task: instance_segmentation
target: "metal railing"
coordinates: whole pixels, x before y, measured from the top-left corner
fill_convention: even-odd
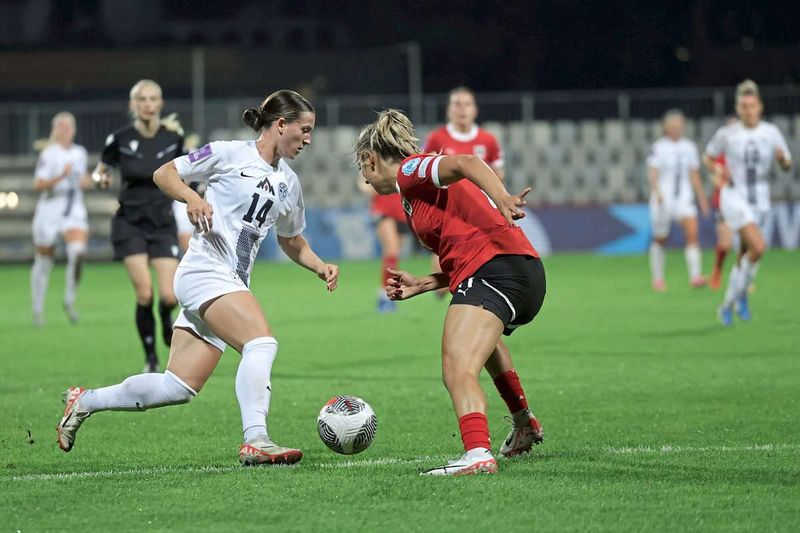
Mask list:
[[[556,121],[560,120],[647,119],[657,118],[669,108],[680,108],[689,117],[723,117],[733,113],[733,87],[719,88],[690,88],[672,89],[524,92],[479,94],[480,121],[505,122]],[[99,151],[108,133],[128,123],[127,100],[96,100],[90,101],[0,103],[0,154],[10,155],[31,153],[33,142],[48,135],[51,117],[59,111],[68,110],[76,115],[78,126],[77,142],[94,152]],[[361,125],[373,120],[374,111],[390,107],[416,111],[415,121],[426,125],[444,122],[447,94],[425,94],[418,103],[407,94],[389,95],[323,97],[315,100],[318,126]],[[247,98],[205,99],[199,105],[197,99],[167,99],[165,112],[177,112],[187,131],[194,131],[200,127],[201,133],[238,127],[243,109],[259,101],[261,96]],[[762,96],[768,114],[800,114],[800,87],[762,87]],[[198,104],[203,113],[197,113]]]

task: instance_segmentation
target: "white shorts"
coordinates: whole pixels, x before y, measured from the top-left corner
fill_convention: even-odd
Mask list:
[[[738,232],[744,226],[757,223],[757,219],[756,214],[752,206],[742,196],[729,186],[726,186],[721,189],[720,196],[720,211],[725,222],[734,232]]]
[[[176,201],[174,201],[172,205],[174,215],[176,222],[178,234],[192,234],[195,228],[193,224],[191,223],[186,210],[186,204]]]
[[[200,309],[206,303],[225,294],[250,290],[234,271],[220,265],[201,267],[179,265],[174,278],[174,291],[181,308],[173,327],[185,328],[190,330],[205,341],[223,351],[227,344],[220,338],[214,334],[200,315]]]
[[[32,228],[34,246],[49,247],[54,245],[58,237],[62,235],[65,231],[74,229],[88,231],[88,217],[84,203],[76,203],[71,207],[70,212],[67,216],[63,216],[64,202],[55,202],[38,205],[34,216]]]
[[[650,211],[651,223],[653,236],[657,238],[664,238],[668,236],[673,221],[679,221],[686,218],[697,218],[697,209],[692,199],[685,199],[669,201],[663,201],[659,204],[654,195],[651,195],[649,207]]]

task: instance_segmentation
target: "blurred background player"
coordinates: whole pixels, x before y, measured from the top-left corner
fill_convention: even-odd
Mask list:
[[[523,217],[524,198],[530,188],[512,197],[484,161],[472,155],[452,155],[421,154],[411,121],[398,110],[380,112],[376,121],[362,129],[354,149],[363,178],[380,194],[390,194],[399,189],[411,229],[424,244],[440,256],[443,271],[418,278],[406,272],[393,271],[386,291],[393,300],[404,300],[425,292],[448,287],[453,296],[445,319],[442,347],[443,380],[452,400],[458,420],[465,452],[462,458],[428,470],[423,474],[447,476],[497,472],[497,464],[491,451],[485,396],[477,378],[485,367],[511,412],[514,426],[499,451],[505,457],[526,453],[544,437],[541,426],[530,410],[508,349],[501,340],[501,334],[509,335],[518,327],[532,321],[542,306],[546,288],[543,266],[530,242],[512,220]]]
[[[736,87],[736,110],[739,121],[720,128],[708,143],[703,159],[707,167],[717,175],[724,176],[725,182],[720,191],[720,208],[724,219],[730,228],[740,236],[741,244],[738,260],[732,267],[723,301],[718,311],[719,319],[725,327],[732,325],[734,305],[741,320],[748,321],[751,317],[748,299],[748,288],[757,273],[760,259],[767,248],[760,227],[770,208],[770,196],[768,176],[774,160],[785,172],[791,168],[791,156],[785,139],[776,126],[761,119],[763,108],[757,84],[751,80],[745,80]],[[714,160],[721,155],[725,156],[725,167]]]
[[[53,116],[49,138],[36,145],[41,151],[35,170],[35,190],[41,192],[35,211],[32,228],[36,251],[31,272],[31,285],[33,321],[36,326],[44,325],[44,302],[53,262],[56,240],[60,235],[65,242],[67,261],[65,279],[64,308],[71,323],[78,322],[78,315],[75,309],[76,292],[81,272],[81,265],[88,241],[88,220],[83,198],[83,189],[92,184],[87,173],[88,158],[86,148],[74,143],[76,125],[74,116],[68,112],[61,112]]]
[[[732,248],[733,244],[733,233],[725,221],[720,210],[720,193],[725,181],[724,175],[726,166],[724,154],[715,159],[714,171],[710,172],[714,188],[711,199],[711,207],[714,211],[716,236],[715,257],[713,266],[709,282],[709,286],[714,290],[718,290],[721,285],[722,273],[725,259]]]
[[[153,173],[160,166],[184,153],[184,140],[182,130],[174,115],[161,120],[161,113],[164,103],[160,86],[152,80],[140,80],[130,90],[129,110],[134,119],[133,123],[109,135],[93,177],[100,187],[107,188],[111,181],[107,166],[117,167],[121,178],[120,206],[112,221],[111,236],[115,260],[123,260],[135,292],[136,301],[135,322],[145,353],[146,371],[157,372],[159,368],[155,338],[155,319],[153,313],[153,293],[150,266],[154,267],[158,281],[159,305],[163,340],[169,347],[172,336],[172,312],[177,303],[173,287],[173,279],[178,263],[179,252],[176,223],[171,200],[153,183]]]
[[[300,450],[278,446],[268,437],[266,420],[271,397],[270,373],[279,348],[259,304],[249,287],[253,264],[259,248],[271,227],[275,227],[280,247],[293,261],[316,274],[332,292],[338,284],[338,268],[319,259],[302,235],[306,225],[300,181],[284,159],[294,159],[310,142],[315,120],[314,107],[298,93],[283,90],[270,95],[258,108],[248,108],[242,116],[246,124],[260,135],[256,141],[215,142],[160,166],[153,179],[169,197],[187,204],[187,212],[196,228],[188,253],[183,257],[175,282],[181,305],[167,369],[163,374],[146,373],[129,377],[120,384],[92,390],[74,387],[67,390],[65,414],[57,427],[58,445],[65,451],[70,451],[81,423],[95,412],[109,410],[143,411],[152,408],[187,403],[199,392],[216,367],[227,344],[242,354],[236,378],[236,393],[242,416],[244,439],[238,458],[243,465],[296,463],[303,457]],[[207,181],[206,200],[202,198],[182,181]]]
[[[381,249],[382,260],[381,271],[381,284],[378,289],[377,310],[382,313],[394,312],[397,304],[386,296],[385,286],[390,277],[389,270],[397,269],[399,256],[403,245],[403,233],[408,232],[407,219],[403,210],[399,193],[395,193],[387,195],[379,195],[359,177],[357,181],[360,190],[370,197],[370,213],[373,219],[376,233]]]
[[[450,91],[446,115],[448,123],[430,133],[423,148],[423,152],[434,153],[441,153],[446,155],[463,154],[469,154],[477,156],[489,165],[502,182],[504,177],[502,150],[495,136],[477,125],[478,108],[474,92],[466,86],[457,86]],[[431,264],[434,272],[441,272],[436,254],[433,254]],[[441,298],[446,294],[446,290],[436,291]]]
[[[664,248],[673,221],[679,222],[685,237],[685,257],[690,283],[693,287],[702,287],[707,283],[702,273],[695,194],[704,218],[709,214],[708,203],[703,190],[699,172],[700,160],[696,144],[684,137],[684,114],[679,110],[668,110],[663,117],[664,136],[654,143],[647,161],[649,185],[651,189],[650,212],[653,235],[653,240],[650,246],[649,255],[653,290],[666,291],[665,277],[665,253]]]

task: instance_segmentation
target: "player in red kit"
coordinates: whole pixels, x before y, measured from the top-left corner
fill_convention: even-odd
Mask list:
[[[453,295],[445,320],[442,347],[443,380],[452,400],[458,419],[465,452],[462,458],[423,472],[429,475],[459,475],[497,472],[497,463],[491,451],[485,397],[477,379],[483,367],[487,369],[511,413],[515,424],[499,451],[505,457],[526,453],[544,437],[541,426],[530,410],[507,347],[501,340],[501,334],[510,335],[516,328],[533,320],[542,305],[545,293],[545,273],[537,252],[513,220],[525,216],[521,208],[529,188],[516,195],[510,195],[488,165],[474,155],[421,154],[411,121],[398,110],[380,112],[377,120],[363,129],[356,143],[355,152],[362,176],[381,196],[400,191],[410,228],[422,243],[439,255],[443,272],[421,277],[394,270],[385,291],[394,300],[404,300],[425,292],[447,287]]]
[[[381,283],[377,301],[377,310],[382,313],[389,313],[395,311],[396,303],[387,297],[384,288],[390,276],[389,271],[397,268],[402,244],[402,233],[407,233],[407,225],[399,194],[379,195],[361,180],[358,180],[359,188],[371,197],[370,208],[370,213],[375,225],[375,230],[381,249],[382,258],[381,277]]]
[[[504,177],[502,151],[495,136],[477,125],[478,108],[474,92],[466,86],[460,86],[450,90],[447,111],[447,124],[431,132],[427,139],[423,148],[423,152],[438,153],[446,155],[465,154],[472,154],[485,161],[502,181]],[[437,258],[434,254],[432,258],[432,268],[436,271],[441,271]],[[439,296],[444,296],[447,291],[438,291]]]
[[[733,233],[723,218],[720,208],[720,193],[722,188],[729,179],[724,153],[715,159],[718,171],[713,172],[712,179],[714,186],[714,190],[711,197],[711,207],[715,210],[716,230],[717,243],[715,250],[715,260],[709,283],[710,287],[714,290],[718,290],[721,286],[722,270],[725,258],[732,248],[733,244]]]

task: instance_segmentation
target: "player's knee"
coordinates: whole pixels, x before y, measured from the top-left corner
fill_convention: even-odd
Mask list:
[[[153,301],[153,295],[152,286],[148,284],[135,284],[135,289],[137,304],[140,305],[152,305]]]
[[[442,374],[443,382],[448,391],[451,391],[470,379],[472,377],[472,373],[462,365],[460,365],[451,357],[446,357],[443,361]]]
[[[174,294],[163,294],[159,296],[159,306],[164,307],[172,308],[176,306],[178,302]]]
[[[748,246],[748,254],[750,258],[753,262],[758,261],[764,254],[766,250],[766,246],[763,240],[760,240]]]

